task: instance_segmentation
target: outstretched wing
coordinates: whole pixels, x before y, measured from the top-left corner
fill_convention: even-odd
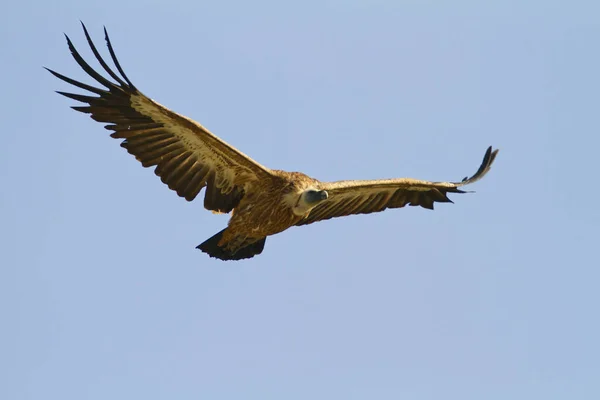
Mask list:
[[[176,113],[148,98],[134,86],[125,74],[116,57],[107,33],[104,29],[107,46],[119,75],[112,70],[100,55],[83,24],[82,25],[87,41],[98,62],[115,83],[95,71],[79,54],[68,37],[67,42],[72,55],[81,68],[105,88],[99,88],[82,83],[48,69],[57,78],[96,95],[92,96],[62,92],[57,93],[86,104],[72,108],[81,112],[91,114],[91,118],[99,122],[110,123],[104,127],[112,132],[112,138],[124,139],[120,144],[146,167],[156,166],[155,172],[167,186],[189,201],[193,200],[206,185],[204,205],[207,209],[219,212],[229,212],[236,206],[243,195],[245,185],[271,175],[270,170],[254,161],[210,132],[197,122]]]
[[[482,178],[489,170],[499,150],[492,150],[490,146],[486,152],[481,165],[476,173],[471,178],[465,178],[460,182],[431,182],[407,178],[380,180],[356,181],[343,181],[320,184],[319,189],[328,191],[329,197],[317,206],[303,219],[296,225],[304,225],[323,220],[355,214],[364,214],[383,211],[388,208],[400,208],[407,205],[423,207],[429,209],[434,209],[434,202],[453,202],[447,197],[447,193],[466,193],[458,188],[471,183]]]

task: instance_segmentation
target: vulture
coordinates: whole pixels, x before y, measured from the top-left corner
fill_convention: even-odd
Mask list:
[[[105,40],[114,68],[109,66],[94,44],[83,22],[83,30],[88,44],[98,63],[107,75],[100,74],[83,59],[69,38],[65,35],[70,52],[77,63],[100,87],[80,82],[49,69],[50,74],[88,93],[80,94],[58,91],[61,95],[84,104],[71,108],[89,115],[96,121],[104,123],[112,138],[121,140],[120,144],[145,167],[155,167],[155,174],[171,189],[188,201],[194,200],[204,187],[204,208],[217,213],[232,213],[227,227],[196,247],[214,258],[222,260],[242,260],[261,254],[268,236],[276,234],[289,228],[354,214],[366,214],[411,205],[433,210],[435,202],[451,202],[447,193],[466,193],[460,188],[480,179],[489,171],[498,151],[488,147],[477,173],[458,182],[434,182],[408,178],[322,182],[299,172],[289,172],[267,168],[213,134],[202,125],[161,105],[140,92],[126,75],[116,56],[105,27]]]

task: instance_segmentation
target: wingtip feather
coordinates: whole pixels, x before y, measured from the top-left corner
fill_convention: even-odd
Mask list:
[[[469,177],[465,177],[462,181],[453,183],[457,186],[461,186],[473,183],[479,180],[485,176],[489,172],[499,150],[499,149],[493,150],[493,146],[489,146],[486,150],[481,164],[476,173]]]
[[[129,85],[130,86],[132,90],[136,90],[135,85],[132,84],[132,83],[127,76],[121,66],[117,58],[112,45],[107,31],[106,26],[103,27],[103,28],[105,36],[105,40],[107,44],[108,49],[114,64],[121,75]]]

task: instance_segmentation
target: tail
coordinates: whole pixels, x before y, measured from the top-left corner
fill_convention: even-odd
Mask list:
[[[262,253],[267,238],[265,237],[256,241],[251,241],[252,239],[241,238],[226,243],[221,246],[218,245],[226,229],[224,229],[196,247],[210,256],[222,260],[238,260],[250,258],[258,254]]]

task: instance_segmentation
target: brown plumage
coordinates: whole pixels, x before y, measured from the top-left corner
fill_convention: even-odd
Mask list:
[[[62,92],[58,93],[87,105],[71,108],[91,115],[94,120],[105,123],[113,138],[122,139],[121,145],[146,167],[156,166],[155,172],[168,187],[190,202],[205,188],[204,205],[206,209],[221,213],[233,213],[227,227],[197,247],[211,256],[224,260],[237,260],[251,257],[262,252],[267,236],[282,232],[290,227],[353,214],[365,214],[408,205],[433,209],[434,202],[451,202],[447,193],[464,193],[459,187],[475,182],[488,172],[498,151],[488,148],[478,171],[471,177],[458,182],[431,182],[407,178],[382,180],[322,182],[298,172],[287,172],[266,168],[212,134],[200,124],[168,109],[142,94],[130,81],[119,64],[105,28],[105,37],[111,58],[119,74],[115,73],[99,54],[86,29],[82,24],[87,41],[99,64],[115,82],[103,77],[85,62],[67,36],[67,43],[74,58],[84,71],[105,88],[99,88],[82,83],[50,70],[53,75],[66,82],[97,95],[91,96]]]

